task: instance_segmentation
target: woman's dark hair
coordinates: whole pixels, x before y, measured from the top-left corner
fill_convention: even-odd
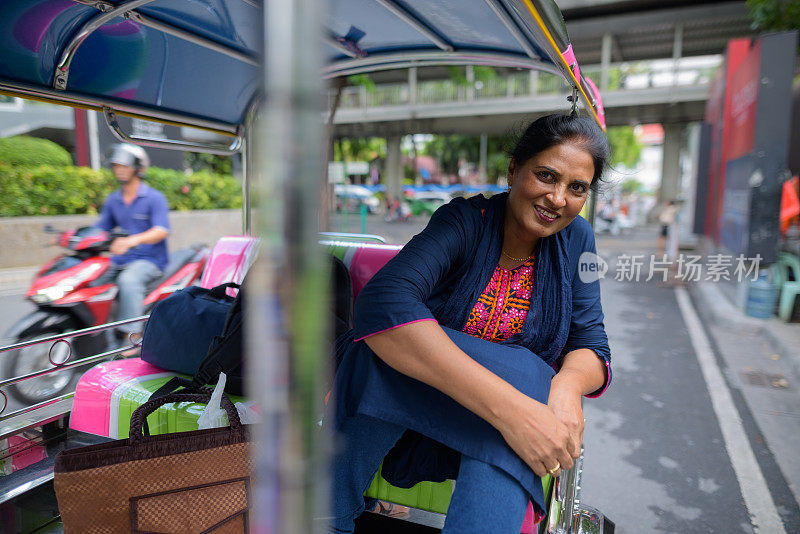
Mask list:
[[[552,114],[537,119],[530,124],[519,138],[510,155],[517,166],[524,165],[530,158],[551,147],[567,142],[577,145],[589,152],[594,162],[594,172],[591,187],[596,189],[610,157],[610,150],[606,136],[602,130],[592,119],[573,115],[559,114]]]

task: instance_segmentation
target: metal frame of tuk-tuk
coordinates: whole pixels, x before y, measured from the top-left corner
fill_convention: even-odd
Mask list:
[[[62,52],[51,88],[0,81],[1,94],[100,111],[117,139],[145,146],[221,154],[244,151],[243,222],[245,234],[256,228],[263,239],[261,254],[252,271],[252,312],[247,319],[249,325],[272,325],[248,330],[249,389],[262,407],[261,443],[257,460],[258,472],[272,475],[258,477],[255,496],[263,506],[256,507],[255,531],[311,532],[324,530],[325,526],[311,520],[307,511],[323,509],[327,499],[324,467],[330,441],[319,433],[314,412],[326,386],[324,299],[307,298],[327,291],[327,267],[317,246],[319,228],[316,219],[289,215],[316,213],[320,203],[320,178],[323,174],[322,80],[381,70],[444,65],[485,65],[534,69],[563,75],[597,121],[595,96],[577,70],[560,53],[567,43],[559,42],[531,0],[484,0],[523,49],[526,56],[496,52],[458,51],[442,33],[394,0],[375,0],[404,23],[414,28],[436,45],[439,50],[415,50],[366,56],[356,46],[324,31],[319,0],[241,0],[264,10],[263,100],[252,99],[243,124],[231,124],[113,100],[67,92],[71,62],[87,35],[118,15],[249,64],[259,64],[258,58],[156,20],[135,10],[154,0],[132,0],[115,4],[99,0],[72,0],[97,9],[98,14],[81,27]],[[37,428],[43,442],[54,430],[66,436],[65,421],[71,407],[71,393],[6,415],[0,409],[0,438]],[[116,120],[118,115],[201,129],[230,138],[230,143],[201,143],[134,136],[121,130]],[[574,513],[561,513],[560,507],[576,511],[579,467],[565,473],[559,491],[559,509],[551,510],[550,531],[572,532],[582,520]],[[543,62],[506,6],[509,2],[526,9],[546,41],[553,65]],[[1,386],[117,356],[125,347],[22,377],[0,381]],[[96,333],[124,323],[147,320],[147,316],[44,339],[36,343],[69,343],[68,338]],[[0,495],[3,503],[46,481],[53,474],[43,473]],[[325,67],[322,62],[321,40],[347,56]],[[255,351],[277,355],[272,358],[254,358]],[[19,344],[0,348],[0,354],[23,346]],[[302,329],[295,319],[307,318]],[[268,76],[273,71],[286,76]]]

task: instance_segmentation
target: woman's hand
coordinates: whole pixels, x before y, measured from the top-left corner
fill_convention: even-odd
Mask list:
[[[584,422],[581,402],[582,398],[582,391],[570,377],[568,373],[558,373],[552,381],[547,406],[551,409],[558,420],[565,425],[570,435],[570,442],[571,446],[569,453],[572,458],[579,458],[581,446],[583,440]]]
[[[546,475],[555,468],[568,469],[573,465],[571,451],[578,447],[572,440],[571,434],[566,425],[560,421],[549,407],[521,394],[512,407],[506,414],[503,424],[497,426],[507,443],[526,464],[540,477]],[[559,475],[558,470],[550,474]]]

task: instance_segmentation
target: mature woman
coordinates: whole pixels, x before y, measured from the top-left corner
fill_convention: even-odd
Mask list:
[[[596,187],[609,155],[604,133],[589,119],[553,114],[531,123],[512,152],[508,172],[508,192],[489,198],[456,199],[436,211],[426,229],[412,239],[362,290],[355,304],[355,329],[336,343],[342,360],[335,384],[337,451],[334,461],[334,532],[353,532],[353,520],[364,510],[363,494],[383,460],[382,475],[394,484],[407,487],[421,480],[457,479],[443,532],[519,533],[529,499],[540,513],[544,502],[540,477],[570,467],[580,452],[583,429],[581,397],[601,395],[610,381],[610,353],[604,329],[598,282],[579,275],[579,267],[595,250],[592,228],[579,214],[591,188]]]

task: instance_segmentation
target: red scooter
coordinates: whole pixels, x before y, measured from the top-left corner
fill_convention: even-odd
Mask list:
[[[102,254],[108,252],[112,241],[128,234],[106,232],[95,227],[87,227],[61,232],[47,226],[44,231],[59,233],[58,245],[72,252],[59,255],[39,270],[25,296],[36,305],[37,309],[17,322],[7,333],[7,337],[18,343],[108,323],[113,314],[118,289],[115,280],[117,272],[111,267],[110,256]],[[72,352],[67,344],[59,343],[51,348],[49,344],[31,345],[3,355],[3,369],[5,377],[17,377],[92,355],[109,350],[106,331],[92,335],[81,336],[72,340]],[[190,248],[172,252],[162,276],[151,285],[144,301],[146,314],[154,303],[191,284],[200,277],[210,252],[206,245],[196,245]],[[9,385],[7,391],[14,399],[27,404],[33,404],[62,394],[70,385],[75,373],[82,372],[78,366],[67,370],[48,374]]]

